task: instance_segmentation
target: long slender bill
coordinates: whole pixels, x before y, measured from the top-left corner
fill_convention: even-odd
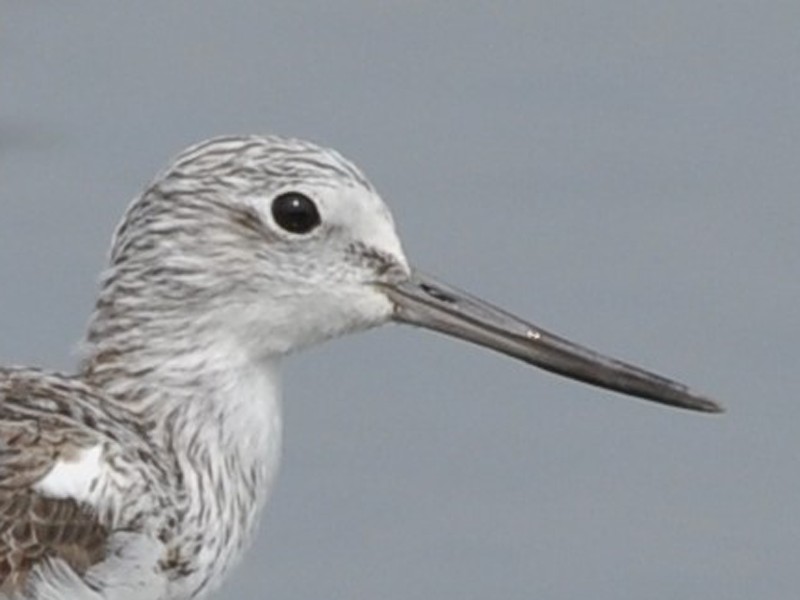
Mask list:
[[[549,371],[604,388],[671,406],[709,413],[723,413],[722,407],[713,401],[690,390],[687,386],[626,363],[602,355],[545,331],[462,291],[439,282],[428,276],[415,271],[408,280],[390,284],[380,284],[395,304],[394,320],[437,331],[493,349]]]

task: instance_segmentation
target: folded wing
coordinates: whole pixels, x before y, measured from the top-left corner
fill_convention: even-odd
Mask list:
[[[106,418],[102,409],[89,399],[81,385],[68,378],[26,370],[0,370],[0,596],[22,594],[33,571],[57,563],[61,569],[66,565],[79,577],[106,558],[109,535],[108,515],[103,515],[93,503],[93,490],[96,497],[103,450],[110,440],[98,425]]]

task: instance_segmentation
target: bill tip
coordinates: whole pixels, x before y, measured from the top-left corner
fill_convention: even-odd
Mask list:
[[[721,414],[726,412],[724,407],[716,401],[704,396],[695,396],[693,406],[689,407],[702,412],[713,414]]]

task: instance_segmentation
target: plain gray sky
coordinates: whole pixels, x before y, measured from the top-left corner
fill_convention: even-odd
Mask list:
[[[329,344],[288,362],[285,463],[255,546],[218,598],[430,599],[795,599],[800,588],[800,403],[797,366],[800,241],[800,3],[684,0],[660,3],[628,1],[459,2],[133,2],[0,0],[0,362],[69,369],[86,320],[112,229],[130,198],[182,147],[218,133],[273,132],[306,137],[334,146],[361,165],[393,208],[408,253],[417,265],[569,337],[681,379],[723,400],[730,412],[720,419],[665,409],[569,382],[497,356],[423,332],[393,328]]]

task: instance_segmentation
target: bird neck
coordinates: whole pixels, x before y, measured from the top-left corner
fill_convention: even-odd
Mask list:
[[[281,449],[280,357],[253,358],[238,344],[223,338],[203,337],[200,331],[176,331],[174,336],[164,328],[146,345],[114,343],[111,333],[98,337],[102,342],[93,344],[89,340],[84,367],[84,377],[137,419],[144,432],[171,465],[175,475],[175,496],[180,498],[182,519],[174,532],[173,543],[183,554],[177,561],[186,560],[179,568],[194,575],[183,579],[181,585],[195,591],[216,580],[235,563],[249,543],[277,472]]]

